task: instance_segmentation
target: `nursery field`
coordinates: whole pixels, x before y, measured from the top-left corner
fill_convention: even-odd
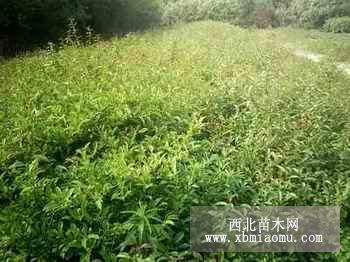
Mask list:
[[[335,50],[323,54],[342,58],[340,62],[350,61],[349,52],[350,41],[347,35],[326,35],[342,40],[325,42],[322,37],[309,39],[306,31],[287,29],[265,30],[243,29],[219,22],[198,22],[139,34],[130,34],[124,38],[98,42],[89,46],[69,46],[56,50],[50,49],[2,62],[0,70],[0,261],[350,261],[350,76],[342,72],[328,59],[317,63],[295,56],[291,50],[290,45],[319,49],[310,51]],[[341,250],[337,253],[218,253],[204,254],[191,252],[189,244],[189,215],[191,206],[203,205],[341,206]]]

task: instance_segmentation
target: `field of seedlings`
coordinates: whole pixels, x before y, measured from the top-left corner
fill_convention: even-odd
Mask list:
[[[315,47],[317,51],[332,50],[324,55],[343,57],[342,62],[350,60],[333,40],[325,42],[323,36],[314,38],[303,31],[287,29],[264,30],[244,29],[220,22],[198,22],[139,34],[130,34],[124,38],[98,42],[89,46],[72,45],[57,50],[53,48],[0,63],[0,261],[290,261],[350,261],[350,77],[337,69],[336,65],[327,59],[318,63],[294,55],[289,46]],[[189,215],[191,206],[204,205],[341,206],[341,249],[339,253],[212,253],[204,254],[191,252],[189,244]],[[349,43],[348,35],[335,36]]]

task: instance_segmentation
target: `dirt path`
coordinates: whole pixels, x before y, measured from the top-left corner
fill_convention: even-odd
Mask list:
[[[350,64],[344,63],[338,63],[337,66],[338,69],[346,73],[346,74],[350,75]]]
[[[321,61],[325,56],[321,54],[309,52],[302,49],[297,49],[293,51],[296,56],[305,58],[317,63]],[[350,75],[350,64],[346,63],[336,63],[336,66],[338,70],[343,72],[346,74]]]
[[[305,58],[313,61],[314,62],[320,62],[324,56],[320,54],[314,53],[309,52],[301,49],[296,49],[294,52],[294,53],[296,56]]]

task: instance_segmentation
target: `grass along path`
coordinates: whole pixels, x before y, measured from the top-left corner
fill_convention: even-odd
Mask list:
[[[325,55],[330,58],[339,63],[350,63],[350,34],[337,34],[322,32],[315,30],[306,30],[290,28],[280,28],[273,30],[269,31],[274,34],[275,34],[277,42],[282,43],[288,43],[296,49],[300,49],[307,50],[313,53],[317,53]]]
[[[315,62],[319,63],[326,56],[319,54],[310,52],[300,49],[296,49],[298,50],[294,50],[294,54],[297,56],[306,58],[314,62]],[[336,67],[341,71],[349,75],[350,75],[350,64],[346,63],[335,63]]]

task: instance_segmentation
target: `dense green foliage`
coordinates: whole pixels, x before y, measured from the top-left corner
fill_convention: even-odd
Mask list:
[[[350,15],[350,2],[346,0],[261,0],[169,0],[164,7],[163,18],[163,23],[168,24],[177,21],[196,21],[202,19],[212,19],[222,21],[229,21],[237,25],[247,26],[268,27],[284,26],[290,24],[296,24],[309,27],[317,28],[321,28],[327,19],[335,17]]]
[[[334,18],[327,20],[324,26],[324,29],[329,32],[340,33],[350,33],[350,17],[340,17],[338,18]]]
[[[168,24],[181,21],[187,21],[185,22],[207,19],[232,22],[232,23],[243,26],[248,26],[255,25],[259,27],[265,27],[278,24],[279,22],[275,13],[275,8],[280,8],[284,5],[275,5],[275,2],[271,0],[266,0],[262,1],[252,0],[245,1],[241,0],[198,0],[194,1],[190,0],[180,0],[171,2],[166,5],[163,12],[163,23]]]
[[[317,28],[321,28],[328,19],[335,17],[350,15],[350,2],[347,0],[306,0],[308,1],[303,0],[304,4],[300,6],[305,9],[300,11],[300,21],[312,27]]]
[[[174,261],[182,260],[251,261],[350,261],[350,230],[349,226],[350,198],[350,150],[349,146],[350,122],[350,79],[328,63],[315,64],[293,56],[285,47],[275,30],[247,30],[225,24],[212,22],[200,22],[163,31],[134,35],[81,48],[67,47],[56,52],[42,52],[32,56],[16,58],[0,65],[0,199],[0,261],[92,261],[98,259],[105,261]],[[334,254],[244,254],[238,253],[216,254],[198,254],[189,252],[189,210],[192,205],[337,205],[341,207],[341,252]]]
[[[50,41],[55,41],[62,37],[67,30],[70,19],[74,19],[80,32],[84,32],[89,25],[97,34],[107,35],[120,33],[142,29],[153,24],[158,24],[159,20],[159,5],[158,0],[62,0],[7,0],[0,2],[0,56],[3,53],[15,52],[19,50],[33,46],[45,45]]]

